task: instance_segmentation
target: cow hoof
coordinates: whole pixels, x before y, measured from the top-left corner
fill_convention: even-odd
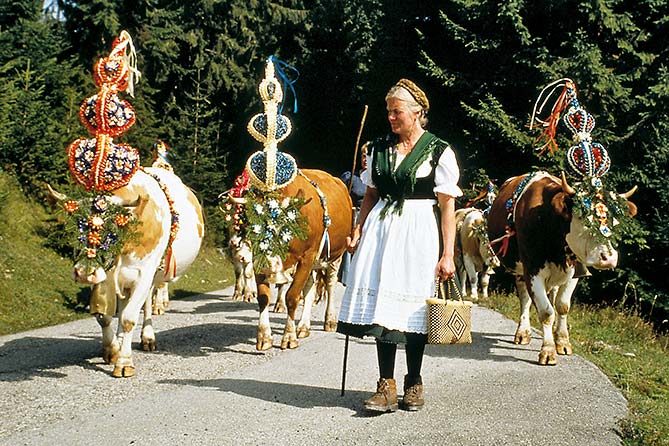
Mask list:
[[[326,321],[324,325],[324,331],[327,332],[336,332],[337,326],[337,322],[335,321]]]
[[[555,350],[550,349],[552,350],[541,350],[539,357],[538,363],[541,365],[556,365],[557,363],[557,356]]]
[[[569,341],[557,341],[556,344],[556,349],[558,354],[565,355],[572,355],[573,352],[571,344]]]
[[[290,349],[294,349],[298,347],[299,345],[298,340],[295,338],[283,338],[281,344],[281,349],[283,350]]]
[[[526,345],[530,343],[531,337],[529,330],[524,330],[526,331],[522,331],[516,332],[516,333],[514,337],[514,342],[515,344]]]
[[[310,329],[304,326],[297,328],[297,337],[298,339],[302,339],[310,336]]]
[[[152,315],[157,315],[159,316],[164,314],[165,312],[163,308],[161,308],[155,307],[152,312]]]
[[[268,350],[272,348],[273,344],[271,337],[267,338],[258,338],[257,340],[256,349],[259,351],[264,351]]]
[[[104,348],[102,357],[104,362],[108,364],[116,364],[116,363],[118,359],[118,350],[117,350],[110,347],[108,348]]]
[[[112,373],[113,377],[120,378],[126,378],[134,376],[135,372],[135,370],[134,366],[115,366],[115,367]]]
[[[251,303],[252,303],[256,300],[256,296],[251,294],[247,295],[246,294],[243,298],[244,302]]]
[[[273,311],[275,313],[284,313],[286,312],[286,308],[284,305],[280,304],[277,303],[274,308]]]
[[[152,351],[152,352],[157,350],[157,346],[155,340],[143,340],[142,343],[142,347],[143,351]]]

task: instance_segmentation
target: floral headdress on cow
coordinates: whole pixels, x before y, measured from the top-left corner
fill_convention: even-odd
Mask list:
[[[560,124],[570,131],[574,144],[566,152],[566,163],[570,176],[576,178],[576,182],[568,188],[574,193],[574,211],[582,220],[593,235],[600,239],[617,239],[611,228],[628,219],[628,204],[626,199],[635,189],[622,195],[606,190],[602,177],[610,170],[611,160],[605,147],[598,142],[593,142],[591,134],[595,126],[595,119],[578,101],[576,84],[570,79],[564,78],[550,84],[543,89],[535,103],[531,119],[530,130],[536,122],[544,129],[537,139],[545,142],[537,149],[541,156],[547,149],[552,153],[558,149],[555,137]],[[539,117],[553,94],[560,91],[558,98],[553,104],[551,111],[547,118]]]
[[[239,234],[250,242],[254,258],[254,268],[258,271],[270,265],[270,257],[278,257],[283,261],[287,255],[289,242],[294,238],[306,238],[306,220],[299,211],[306,201],[299,197],[283,197],[278,191],[292,182],[299,171],[295,159],[290,155],[278,150],[278,143],[286,139],[291,131],[291,123],[287,116],[282,115],[279,106],[283,99],[283,90],[275,75],[274,57],[270,57],[266,62],[265,75],[259,86],[259,91],[265,112],[254,115],[249,122],[247,128],[252,137],[263,144],[263,150],[254,152],[247,160],[245,169],[235,181],[232,189],[220,195],[222,202],[220,208],[224,214],[224,221],[229,231]]]
[[[75,259],[108,268],[121,249],[125,240],[134,233],[134,222],[128,209],[108,202],[107,197],[111,191],[127,185],[140,166],[140,158],[137,150],[126,143],[117,144],[112,140],[127,131],[135,123],[135,112],[130,103],[118,97],[119,92],[127,91],[130,96],[134,96],[134,85],[141,75],[136,68],[136,55],[131,36],[124,30],[113,42],[110,54],[98,60],[93,67],[94,82],[99,88],[98,93],[85,99],[80,106],[79,118],[93,138],[80,138],[71,143],[67,149],[69,169],[76,183],[86,189],[81,200],[66,200],[64,206],[72,221],[71,230],[76,233]]]

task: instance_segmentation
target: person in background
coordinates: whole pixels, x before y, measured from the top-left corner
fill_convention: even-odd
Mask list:
[[[402,79],[388,91],[385,99],[391,134],[371,141],[368,151],[369,169],[362,172],[361,179],[367,186],[360,210],[359,218],[348,241],[348,248],[353,254],[339,314],[337,332],[358,337],[375,337],[379,375],[376,392],[363,403],[366,410],[380,412],[396,411],[399,406],[394,370],[398,344],[405,344],[407,374],[404,378],[402,405],[406,410],[415,411],[423,407],[424,401],[421,371],[424,351],[427,340],[427,313],[426,298],[433,296],[437,280],[443,281],[454,276],[455,198],[463,194],[458,186],[459,170],[455,155],[449,144],[426,130],[429,102],[424,92],[410,80]]]
[[[358,209],[359,209],[366,191],[366,184],[361,180],[360,176],[367,168],[367,149],[370,143],[366,141],[360,149],[360,169],[357,173],[353,174],[353,179],[351,184],[352,171],[345,171],[340,177],[340,178],[349,189],[353,204]]]
[[[352,175],[351,171],[346,171],[339,177],[349,189],[350,194],[354,208],[355,217],[357,221],[361,204],[365,194],[367,186],[361,179],[361,175],[367,168],[367,149],[370,142],[365,142],[360,149],[360,170],[356,173]],[[341,261],[338,273],[338,281],[346,286],[350,263],[351,253],[345,252]]]

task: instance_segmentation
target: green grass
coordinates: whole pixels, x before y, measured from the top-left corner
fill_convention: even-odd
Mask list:
[[[76,284],[72,277],[72,260],[62,257],[46,247],[46,241],[42,234],[49,229],[48,222],[54,215],[38,203],[30,203],[21,192],[17,182],[10,176],[0,172],[0,335],[9,334],[62,323],[90,316],[84,307],[90,292],[89,287]],[[186,274],[170,287],[171,299],[220,289],[232,284],[234,275],[230,263],[212,247],[205,246],[194,264]]]
[[[669,336],[654,333],[651,325],[638,316],[633,309],[618,307],[594,307],[574,302],[569,314],[570,336],[574,352],[588,360],[601,369],[628,400],[629,413],[620,426],[625,445],[663,446],[669,445],[669,353]],[[480,300],[479,304],[493,309],[514,320],[518,320],[519,308],[517,296],[492,292],[489,298]],[[536,328],[540,327],[533,309],[532,325]]]

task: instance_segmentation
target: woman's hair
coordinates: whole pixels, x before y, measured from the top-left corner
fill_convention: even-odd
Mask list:
[[[406,103],[407,107],[410,112],[419,113],[419,122],[422,128],[427,127],[428,119],[426,115],[426,111],[416,100],[410,93],[410,92],[400,85],[394,85],[388,92],[385,98],[386,102],[391,98],[396,98]]]

